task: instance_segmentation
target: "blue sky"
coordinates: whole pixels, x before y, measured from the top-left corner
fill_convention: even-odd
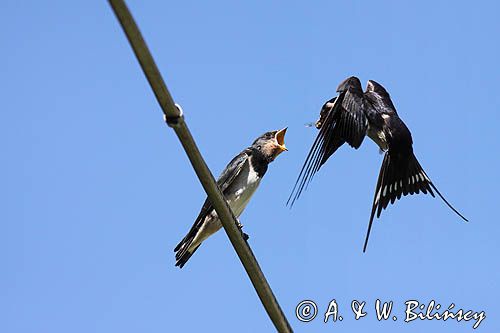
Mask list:
[[[265,131],[289,126],[286,141],[289,150],[272,163],[260,187],[241,219],[252,247],[295,332],[351,331],[390,332],[472,332],[472,322],[416,321],[404,324],[404,302],[413,299],[487,312],[478,331],[491,332],[500,330],[498,236],[500,229],[497,212],[500,159],[498,151],[500,30],[498,2],[377,1],[236,3],[232,2],[128,2],[175,100],[183,106],[190,129],[213,173],[218,175],[230,159]],[[27,1],[2,1],[0,5],[1,128],[0,261],[0,331],[5,332],[173,332],[181,331],[265,332],[274,330],[223,231],[208,239],[181,271],[174,267],[173,248],[191,226],[206,196],[173,132],[164,125],[159,107],[107,2]],[[357,152],[344,146],[316,176],[310,188],[291,211],[284,204],[316,132],[303,124],[315,120],[323,102],[333,96],[338,83],[349,75],[357,75],[363,83],[374,78],[389,90],[400,115],[412,131],[416,156],[439,190],[472,222],[464,223],[438,199],[423,195],[406,197],[387,209],[374,224],[367,254],[361,252],[382,155],[369,139]],[[301,323],[294,316],[296,304],[307,298],[316,301],[320,313],[312,323]],[[378,322],[374,315],[375,299],[392,300],[397,321]],[[343,321],[324,325],[321,318],[332,298],[338,302]],[[366,301],[367,317],[354,321],[349,305],[354,300]]]

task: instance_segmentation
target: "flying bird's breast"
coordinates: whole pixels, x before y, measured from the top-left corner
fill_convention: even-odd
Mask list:
[[[376,116],[382,118],[382,122],[378,121],[377,122],[371,121],[368,122],[367,134],[379,147],[383,151],[388,151],[388,143],[389,139],[387,134],[391,133],[386,133],[390,129],[386,126],[386,122],[389,116],[385,114],[377,114]],[[381,123],[383,126],[377,126],[377,123]]]

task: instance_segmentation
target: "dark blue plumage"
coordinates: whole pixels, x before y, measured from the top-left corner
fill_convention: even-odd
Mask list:
[[[393,203],[403,195],[414,194],[421,192],[429,193],[434,197],[433,189],[449,207],[463,219],[468,220],[452,207],[436,188],[420,165],[413,152],[411,133],[398,114],[388,92],[378,83],[372,80],[368,81],[366,91],[362,92],[361,83],[357,77],[352,76],[343,81],[337,88],[338,96],[327,101],[323,106],[320,112],[320,117],[316,123],[319,132],[308,155],[287,203],[293,205],[314,175],[333,153],[345,143],[356,149],[360,147],[365,136],[370,137],[385,153],[377,184],[366,238],[363,251],[365,252],[375,212],[379,216],[389,203]]]

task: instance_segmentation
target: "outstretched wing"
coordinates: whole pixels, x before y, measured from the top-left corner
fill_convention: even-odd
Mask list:
[[[391,99],[389,94],[384,87],[375,81],[369,79],[367,86],[365,94],[365,98],[370,101],[373,106],[379,113],[388,114],[397,114],[396,109]]]
[[[338,88],[339,95],[336,99],[332,99],[323,105],[317,125],[319,132],[306,158],[287,203],[292,206],[307,185],[319,169],[337,149],[346,142],[356,149],[361,145],[366,133],[368,121],[365,115],[366,110],[371,107],[364,99],[360,81],[355,77],[350,77],[341,83]]]
[[[217,180],[217,184],[222,192],[223,193],[240,173],[246,163],[248,163],[248,156],[249,158],[248,150],[245,150],[239,154],[231,160]],[[193,225],[187,234],[180,242],[175,248],[174,251],[178,251],[184,243],[190,243],[194,238],[201,227],[206,217],[211,214],[214,209],[209,199],[207,198],[204,203],[198,216],[195,221]]]
[[[336,120],[335,127],[331,130],[338,132],[340,137],[341,137],[352,147],[356,149],[360,147],[365,136],[368,123],[365,112],[372,107],[366,102],[359,79],[353,76],[347,79],[339,85],[337,91],[343,96],[340,111]]]

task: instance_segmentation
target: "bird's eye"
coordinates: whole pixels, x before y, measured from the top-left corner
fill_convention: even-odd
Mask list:
[[[257,148],[259,150],[261,150],[262,146],[260,145],[258,145]]]

